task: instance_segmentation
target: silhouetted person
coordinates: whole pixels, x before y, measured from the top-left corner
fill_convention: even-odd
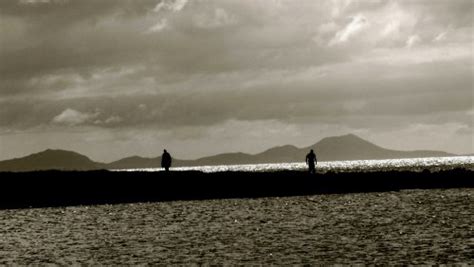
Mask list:
[[[309,173],[314,174],[316,173],[315,166],[317,164],[317,160],[316,155],[312,149],[311,150],[306,156],[306,162],[308,166],[309,170]]]
[[[165,149],[162,155],[161,161],[161,165],[163,169],[164,167],[166,171],[169,171],[170,165],[171,167],[172,160],[171,156]]]

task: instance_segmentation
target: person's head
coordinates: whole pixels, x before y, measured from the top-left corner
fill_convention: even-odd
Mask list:
[[[311,148],[310,153],[314,153],[313,148],[312,150]]]
[[[163,152],[166,153],[167,153],[167,150],[165,148]]]

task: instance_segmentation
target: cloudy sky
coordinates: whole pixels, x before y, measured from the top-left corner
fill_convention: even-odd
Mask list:
[[[385,147],[396,149],[432,149],[458,153],[473,153],[473,61],[473,5],[471,0],[368,0],[364,1],[346,0],[297,1],[271,0],[129,0],[6,0],[0,2],[0,160],[21,156],[49,148],[58,148],[77,151],[99,161],[107,162],[131,155],[156,156],[166,147],[177,158],[194,158],[223,152],[238,151],[255,153],[276,145],[290,144],[308,146],[327,136],[353,133]]]

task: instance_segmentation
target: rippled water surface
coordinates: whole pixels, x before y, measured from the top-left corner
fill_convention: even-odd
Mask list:
[[[91,264],[187,263],[253,263],[276,264],[323,263],[392,263],[403,264],[442,263],[461,263],[473,265],[474,239],[474,189],[450,189],[446,190],[408,190],[396,192],[253,199],[235,199],[149,203],[12,210],[0,210],[0,263],[39,264],[49,263],[68,264],[80,263]]]
[[[456,157],[443,157],[421,158],[399,159],[375,160],[338,161],[324,162],[318,163],[317,170],[320,174],[329,171],[343,172],[348,171],[385,171],[400,170],[421,171],[426,169],[431,171],[448,170],[456,168],[461,168],[474,170],[474,156],[458,156]],[[172,170],[179,171],[199,170],[205,172],[243,171],[252,171],[263,172],[289,170],[305,170],[307,167],[303,161],[299,163],[280,163],[258,164],[232,165],[205,166],[187,167],[181,167],[171,168]],[[162,169],[150,168],[142,169],[129,169],[129,171],[159,171]]]

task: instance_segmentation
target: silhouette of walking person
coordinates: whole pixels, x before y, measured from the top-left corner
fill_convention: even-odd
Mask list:
[[[314,174],[316,173],[315,166],[317,164],[317,160],[316,155],[313,150],[312,148],[311,150],[306,156],[306,162],[308,166],[309,169],[309,173]]]
[[[171,156],[167,151],[165,148],[164,151],[162,155],[161,162],[161,166],[167,171],[169,171],[170,165],[171,167],[172,160]]]

